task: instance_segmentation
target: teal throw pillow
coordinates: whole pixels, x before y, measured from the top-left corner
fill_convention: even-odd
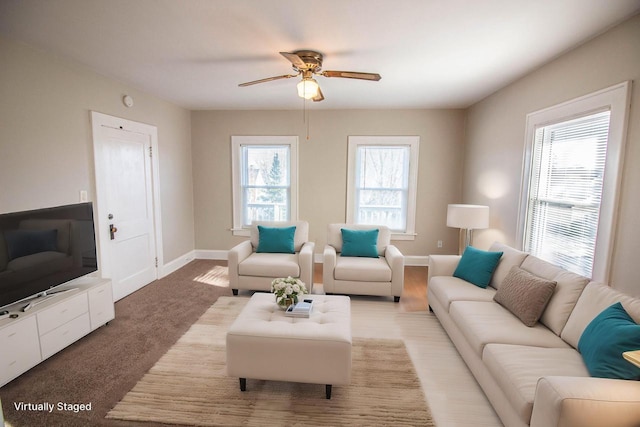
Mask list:
[[[504,252],[492,252],[480,250],[469,245],[465,250],[452,276],[468,281],[479,287],[483,288],[487,287],[501,257]]]
[[[261,253],[295,253],[294,237],[295,237],[296,226],[284,227],[270,227],[258,225],[259,241],[256,252]]]
[[[591,376],[596,377],[616,379],[640,380],[640,369],[623,358],[622,353],[628,351],[640,350],[640,325],[636,324],[619,302],[612,305],[603,311],[591,321],[582,334],[578,343],[578,349]]]
[[[342,229],[341,230],[343,244],[341,254],[341,256],[350,257],[367,257],[378,258],[377,242],[379,231],[378,229],[362,230]]]

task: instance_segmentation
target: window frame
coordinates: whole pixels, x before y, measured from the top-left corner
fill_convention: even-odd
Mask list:
[[[249,227],[243,225],[244,203],[243,198],[242,175],[244,159],[242,153],[242,148],[246,146],[289,146],[289,156],[290,198],[289,202],[290,212],[290,216],[289,221],[298,221],[298,136],[231,136],[232,169],[232,209],[233,225],[231,230],[234,236],[250,236],[250,231]]]
[[[606,110],[611,112],[599,218],[596,234],[595,252],[593,262],[592,279],[607,283],[610,276],[610,262],[613,250],[617,219],[616,215],[623,168],[630,99],[631,82],[627,81],[590,94],[541,110],[527,114],[520,198],[516,235],[518,248],[524,251],[529,193],[531,187],[533,152],[535,135],[538,128],[570,120]]]
[[[405,232],[392,231],[391,236],[391,240],[415,240],[416,235],[415,229],[419,160],[419,148],[420,136],[348,136],[348,163],[347,186],[346,221],[349,223],[355,223],[356,213],[356,189],[357,153],[359,148],[365,146],[409,146],[409,169],[406,214],[406,228]]]

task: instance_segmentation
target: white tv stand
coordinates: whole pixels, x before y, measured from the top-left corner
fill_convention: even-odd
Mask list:
[[[73,343],[113,319],[115,316],[111,280],[91,277],[83,277],[60,286],[55,291],[67,290],[66,292],[53,294],[49,297],[41,300],[35,299],[31,301],[31,308],[26,311],[20,311],[29,301],[20,302],[8,307],[9,315],[0,317],[0,387],[4,385],[49,357]]]

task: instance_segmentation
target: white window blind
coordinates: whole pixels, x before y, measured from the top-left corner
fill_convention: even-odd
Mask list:
[[[541,258],[574,272],[588,277],[592,276],[602,195],[610,120],[610,111],[604,111],[593,114],[540,127],[535,130],[525,232],[525,250]]]

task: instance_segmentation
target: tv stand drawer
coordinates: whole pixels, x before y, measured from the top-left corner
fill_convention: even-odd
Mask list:
[[[38,339],[38,332],[35,318],[31,317],[19,322],[13,324],[0,330],[0,343],[2,343],[2,351],[0,351],[0,384],[5,384],[25,371],[36,365],[41,361],[40,356],[40,347]]]
[[[51,356],[89,333],[90,329],[89,314],[86,313],[76,318],[40,337],[40,341],[42,352],[42,356],[43,360]]]
[[[49,308],[43,310],[37,314],[38,326],[40,335],[43,335],[76,318],[84,313],[88,313],[88,306],[87,293],[83,292],[64,300],[57,304]]]

